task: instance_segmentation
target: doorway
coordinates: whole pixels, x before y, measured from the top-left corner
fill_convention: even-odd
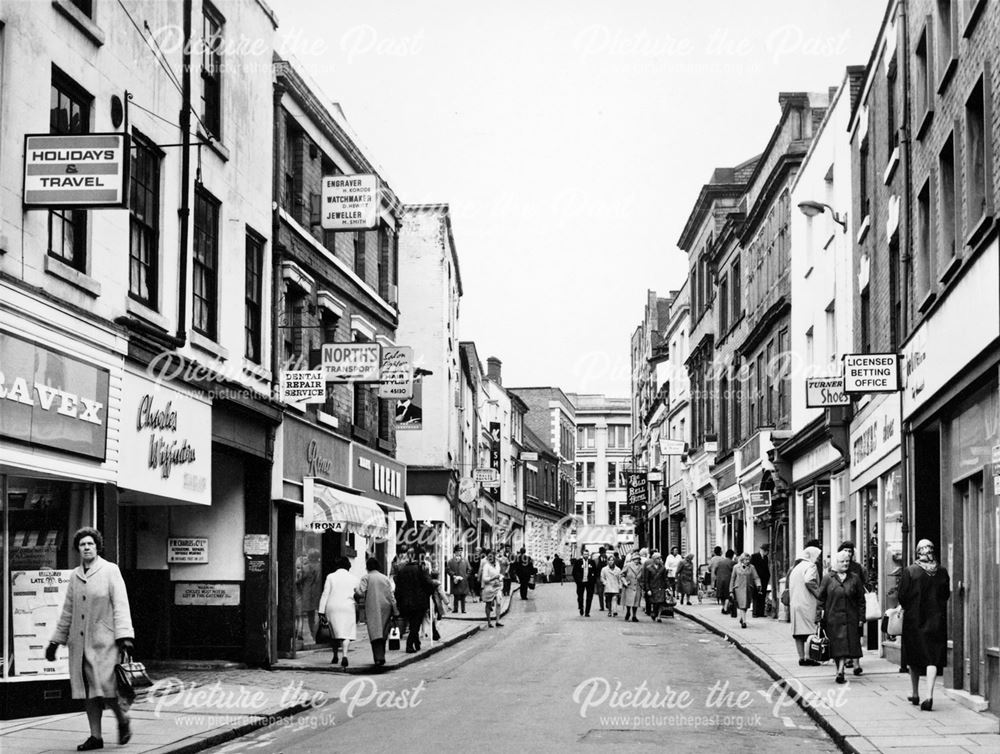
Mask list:
[[[982,608],[985,599],[983,566],[990,554],[987,550],[986,534],[989,530],[984,514],[983,473],[978,473],[955,484],[956,511],[961,520],[956,528],[962,535],[962,548],[956,548],[955,574],[958,605],[961,615],[962,645],[961,658],[961,677],[962,687],[972,694],[981,695],[984,691],[983,684],[986,662],[983,640],[985,633]]]

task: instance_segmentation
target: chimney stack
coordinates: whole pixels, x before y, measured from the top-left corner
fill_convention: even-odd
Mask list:
[[[501,369],[502,363],[500,359],[496,357],[489,357],[487,360],[487,378],[495,382],[498,386],[502,386],[501,373]]]

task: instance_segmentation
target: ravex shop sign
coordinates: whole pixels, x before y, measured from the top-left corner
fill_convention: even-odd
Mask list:
[[[124,378],[119,486],[129,491],[182,502],[207,505],[211,504],[211,405],[141,376],[126,373]],[[128,499],[129,493],[123,492],[123,499]]]
[[[27,208],[125,208],[127,203],[126,189],[128,177],[129,136],[119,133],[70,135],[25,135],[23,204]]]

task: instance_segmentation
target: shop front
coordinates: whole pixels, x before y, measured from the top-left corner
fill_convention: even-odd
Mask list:
[[[736,483],[724,489],[720,489],[716,499],[716,506],[719,535],[717,544],[722,547],[724,552],[731,549],[736,555],[743,552],[746,539],[746,510],[741,488]]]
[[[398,526],[397,538],[400,548],[415,544],[422,547],[429,559],[433,569],[443,574],[445,563],[462,532],[456,532],[454,524],[460,504],[458,497],[458,481],[454,471],[446,468],[416,469],[408,466],[405,507],[406,513],[406,522]],[[480,525],[484,532],[496,525],[495,512],[489,497],[489,516],[484,509],[483,501],[484,493],[480,492]]]
[[[397,523],[405,521],[406,481],[406,466],[392,458],[365,446],[351,442],[351,462],[352,486],[361,491],[363,496],[376,503],[387,516],[388,524],[388,536],[382,541],[367,542],[365,547],[366,557],[373,557],[380,561],[383,572],[387,574],[397,552],[397,543],[395,535]]]
[[[73,341],[55,332],[39,328],[33,332],[0,330],[0,513],[4,546],[0,567],[3,600],[2,645],[0,652],[0,719],[63,712],[80,706],[70,698],[67,652],[61,647],[55,663],[46,662],[43,654],[59,617],[71,572],[80,561],[71,541],[77,528],[94,525],[106,536],[105,556],[117,561],[113,497],[118,468],[119,411],[122,358],[107,350]]]
[[[903,543],[904,563],[913,562],[915,542],[927,538],[936,544],[939,561],[948,568],[953,590],[948,607],[948,635],[951,651],[944,677],[947,684],[986,700],[992,712],[1000,711],[1000,397],[1000,296],[996,293],[1000,274],[1000,241],[995,237],[966,260],[949,293],[904,345],[904,384],[902,410],[909,463],[910,508],[903,513],[909,526]],[[976,301],[975,317],[969,314],[969,301]]]

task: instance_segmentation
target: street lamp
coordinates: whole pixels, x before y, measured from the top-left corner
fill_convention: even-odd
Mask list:
[[[800,202],[797,206],[804,215],[811,218],[823,213],[827,210],[829,210],[834,221],[840,225],[845,233],[847,230],[846,219],[842,217],[828,204],[821,202],[808,200]]]

